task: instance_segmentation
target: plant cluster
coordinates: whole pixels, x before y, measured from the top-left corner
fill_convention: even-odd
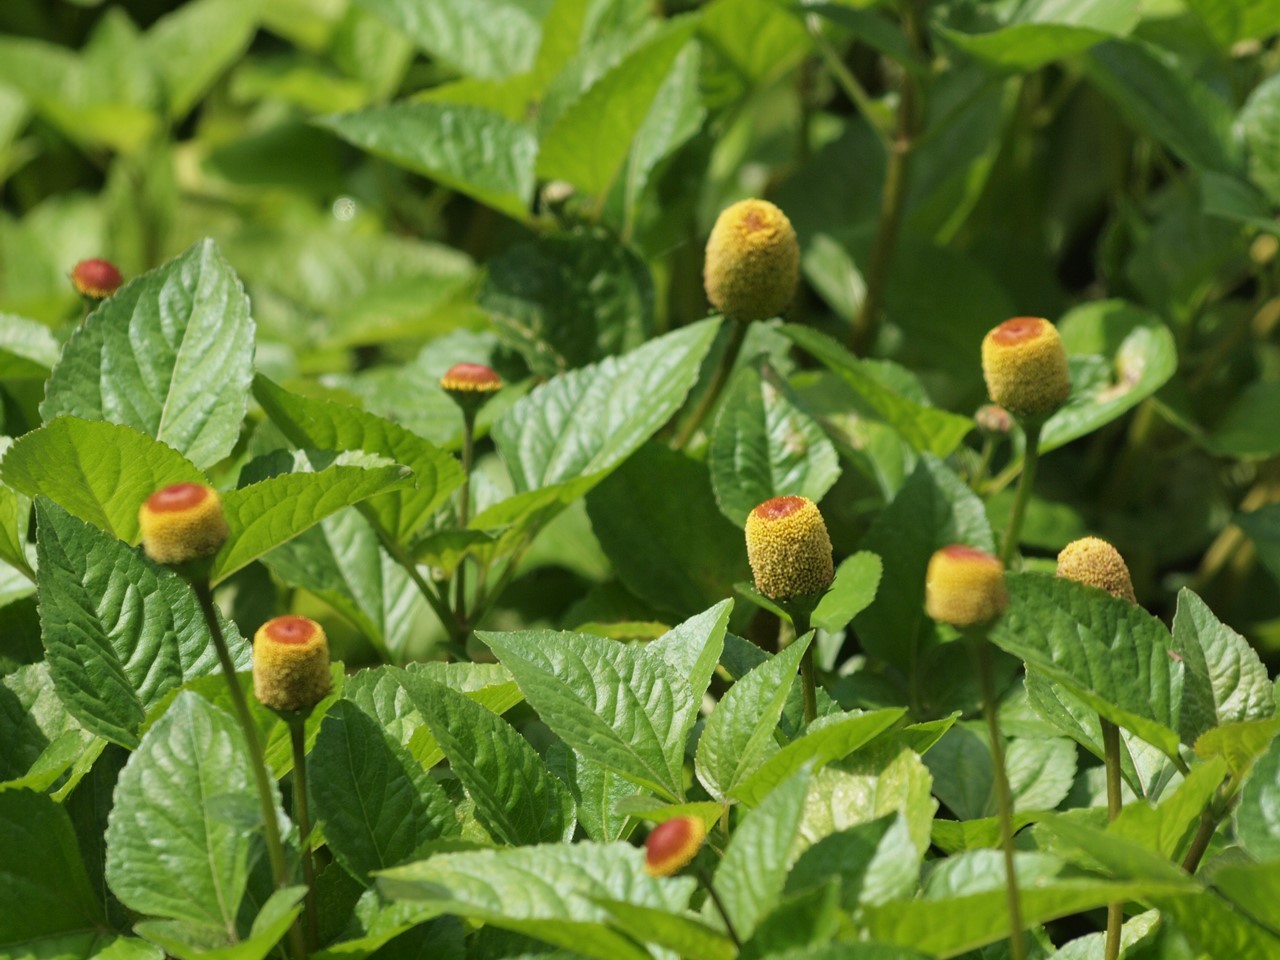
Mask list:
[[[10,0],[0,12],[0,873],[0,956],[17,960],[396,960],[401,957],[749,960],[1274,960],[1280,956],[1280,689],[1267,662],[1280,648],[1276,205],[1280,204],[1280,10],[1249,1],[811,0],[197,0],[181,3]]]

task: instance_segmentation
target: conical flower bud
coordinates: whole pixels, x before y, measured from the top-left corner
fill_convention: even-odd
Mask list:
[[[1017,416],[1039,418],[1048,416],[1068,398],[1071,390],[1066,353],[1056,328],[1043,318],[1020,317],[1006,321],[990,331],[982,342],[982,367],[991,400]]]
[[[704,283],[707,297],[715,309],[732,320],[747,322],[778,316],[789,305],[794,297],[799,277],[800,252],[796,234],[788,218],[778,207],[764,200],[748,199],[734,204],[722,211],[713,228],[706,249]]]
[[[1004,568],[999,559],[981,550],[966,545],[954,544],[936,551],[929,560],[926,576],[926,613],[936,621],[958,627],[968,627],[986,623],[995,619],[1007,608],[1008,600],[1004,580]]]
[[[82,296],[92,300],[102,300],[113,294],[123,283],[122,275],[114,265],[105,259],[89,259],[78,262],[73,268],[71,274],[71,281],[77,292]]]
[[[440,380],[440,387],[463,409],[473,411],[477,410],[504,386],[503,381],[498,373],[486,365],[466,362],[453,365]]]
[[[1107,591],[1116,597],[1136,604],[1136,597],[1128,568],[1122,556],[1112,545],[1097,537],[1085,537],[1068,544],[1059,554],[1057,560],[1057,576],[1085,584]]]
[[[329,649],[326,634],[319,624],[306,617],[289,615],[275,618],[260,627],[254,638],[252,675],[255,695],[264,706],[281,712],[295,712],[312,708],[328,694],[331,686]]]
[[[706,836],[705,823],[698,817],[683,816],[667,820],[655,827],[648,836],[645,847],[645,871],[654,877],[671,876],[691,862],[698,852]]]
[[[798,495],[771,498],[753,509],[744,524],[748,557],[757,591],[771,599],[780,600],[820,593],[829,587],[834,576],[831,542],[822,516],[813,501]]]
[[[218,493],[211,486],[195,483],[179,483],[162,488],[151,495],[140,507],[138,516],[144,550],[151,559],[160,564],[177,565],[211,556],[217,552],[228,538],[229,532]]]

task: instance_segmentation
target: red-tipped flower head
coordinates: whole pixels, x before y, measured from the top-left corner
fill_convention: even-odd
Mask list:
[[[487,365],[463,362],[453,365],[443,376],[440,381],[440,386],[457,404],[465,409],[476,410],[501,389],[504,384],[499,374]]]
[[[757,590],[771,599],[780,600],[820,593],[829,587],[834,576],[831,542],[822,515],[813,501],[801,496],[781,496],[765,501],[752,510],[744,524],[748,557]]]
[[[1042,318],[1018,317],[1004,322],[990,331],[982,342],[982,367],[991,400],[1016,416],[1039,418],[1046,417],[1065,402],[1070,393],[1067,357],[1060,336],[1052,323]]]
[[[288,615],[271,619],[256,632],[253,647],[253,683],[256,697],[265,706],[277,711],[292,712],[311,708],[327,695],[331,687],[329,649],[326,634],[321,625],[306,617]]]
[[[767,200],[749,199],[734,204],[722,211],[713,228],[706,249],[704,284],[707,296],[714,308],[729,319],[744,322],[771,318],[783,312],[794,297],[799,277],[800,253],[795,231],[783,211]]]
[[[929,560],[926,575],[926,613],[936,621],[959,627],[975,626],[995,620],[1007,607],[1008,599],[1004,582],[1004,569],[1000,559],[983,551],[966,545],[954,544],[936,551]]]
[[[197,483],[180,483],[168,486],[153,493],[140,507],[138,517],[144,551],[155,562],[168,565],[178,565],[210,556],[218,551],[228,538],[229,532],[219,495],[212,487]]]
[[[113,294],[123,283],[122,275],[112,263],[104,259],[89,259],[78,262],[73,268],[71,274],[72,284],[80,295],[93,300],[102,300]]]
[[[1124,559],[1112,545],[1097,537],[1085,537],[1068,544],[1059,554],[1057,560],[1057,576],[1092,586],[1106,591],[1117,597],[1136,604],[1136,598],[1130,574]]]
[[[659,877],[673,875],[690,863],[698,852],[706,836],[705,823],[698,817],[683,816],[665,821],[654,828],[647,838],[645,848],[645,870],[652,876]]]

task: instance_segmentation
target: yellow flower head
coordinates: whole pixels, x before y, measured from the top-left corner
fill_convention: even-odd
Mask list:
[[[80,295],[91,300],[102,300],[112,295],[123,283],[123,277],[113,263],[103,259],[89,259],[78,262],[72,269],[71,280],[74,287]]]
[[[329,693],[331,683],[329,647],[325,632],[319,624],[306,617],[289,615],[275,618],[263,625],[256,633],[253,646],[253,684],[256,697],[265,706],[277,711],[290,712],[308,709],[314,706]]]
[[[834,576],[831,542],[822,516],[813,500],[798,496],[782,496],[765,501],[752,510],[744,524],[748,557],[757,590],[771,599],[780,600],[820,593],[829,587]]]
[[[926,613],[936,621],[959,627],[976,626],[996,619],[1007,607],[1008,601],[1004,580],[1004,568],[999,559],[981,550],[966,545],[954,544],[936,551],[929,560],[926,576]]]
[[[1020,317],[1006,321],[990,331],[982,342],[982,367],[991,400],[1017,416],[1045,417],[1063,404],[1071,392],[1066,353],[1056,328],[1043,318]]]
[[[211,487],[196,483],[179,483],[161,489],[152,494],[140,507],[138,516],[144,550],[153,561],[161,564],[176,565],[211,556],[218,551],[228,538],[229,532],[218,493]]]
[[[645,871],[653,877],[672,876],[693,860],[705,839],[706,829],[704,822],[699,817],[683,816],[665,821],[654,828],[647,838],[645,848]]]
[[[708,299],[716,310],[733,320],[744,322],[772,318],[785,310],[794,297],[799,277],[800,254],[796,234],[788,218],[778,207],[764,200],[748,199],[734,204],[722,211],[713,228],[706,249],[704,284]]]
[[[1109,543],[1097,537],[1085,537],[1068,544],[1059,554],[1057,560],[1057,576],[1085,584],[1107,591],[1117,597],[1136,604],[1136,597],[1127,565],[1118,551]]]

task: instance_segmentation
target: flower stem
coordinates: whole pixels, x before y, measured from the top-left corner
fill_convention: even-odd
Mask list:
[[[724,904],[716,890],[710,876],[699,867],[695,867],[700,879],[723,922],[729,936],[739,953],[742,947],[741,941],[737,934]]]
[[[303,878],[307,888],[305,899],[307,949],[314,950],[318,945],[318,919],[316,899],[314,863],[309,841],[311,829],[308,808],[306,777],[305,719],[293,718],[289,722],[293,758],[294,782],[294,812],[299,828]]]
[[[990,646],[983,633],[973,638],[977,653],[985,716],[990,738],[1006,879],[1006,892],[1010,926],[1010,960],[1025,960],[1026,952],[1014,856],[1014,833],[1012,819],[1012,797],[1006,771],[1004,749],[997,714],[996,695]]]
[[[728,342],[706,391],[691,414],[680,428],[672,443],[673,448],[679,450],[684,448],[693,437],[715,405],[727,382],[743,343],[749,324],[729,319],[730,329]]]
[[[1022,470],[1000,558],[1007,569],[1017,551],[1020,533],[1035,477],[1039,453],[1039,443],[1042,424],[1039,420],[1024,424],[1025,448]]]
[[[470,502],[470,483],[474,454],[474,436],[475,414],[473,410],[464,409],[462,413],[463,421],[462,448],[462,460],[463,480],[460,489],[460,500],[458,510],[458,528],[465,530],[469,522]],[[456,580],[455,618],[464,643],[466,635],[469,631],[466,606],[466,570],[468,559],[465,555],[457,565]]]
[[[289,885],[283,845],[275,810],[268,771],[261,743],[217,617],[207,576],[201,575],[193,580],[192,585],[215,646],[224,676],[230,692],[234,710],[248,748],[263,820],[264,838],[276,888],[281,889]],[[299,925],[295,923],[290,933],[293,952],[297,960],[305,960],[306,950]]]
[[[1113,821],[1119,816],[1122,806],[1120,750],[1120,734],[1118,726],[1104,718],[1100,718],[1105,760],[1108,812],[1108,820]],[[1104,960],[1118,960],[1121,943],[1121,930],[1124,920],[1124,910],[1123,901],[1108,903]]]
[[[804,718],[806,726],[813,722],[817,715],[816,682],[814,659],[814,648],[816,637],[809,642],[801,658],[800,671],[804,708]],[[802,610],[792,611],[792,618],[798,640],[811,630],[809,612]]]

